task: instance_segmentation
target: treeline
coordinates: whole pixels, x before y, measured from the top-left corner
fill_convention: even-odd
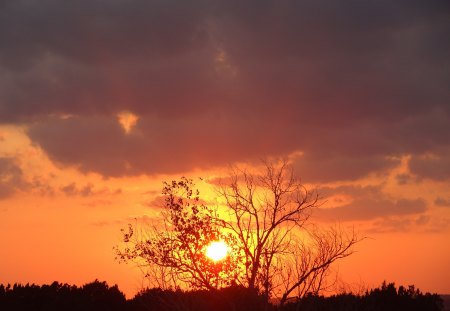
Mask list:
[[[380,287],[367,291],[364,295],[344,294],[335,295],[330,297],[316,296],[307,296],[299,301],[285,306],[282,310],[289,311],[299,310],[318,311],[396,311],[404,310],[413,311],[439,311],[444,310],[444,304],[442,298],[436,294],[424,293],[412,286],[407,287],[401,286],[397,289],[394,283],[384,283]]]
[[[123,293],[118,289],[117,285],[110,287],[106,283],[97,280],[80,287],[54,282],[50,285],[41,285],[29,284],[23,285],[19,284],[9,285],[0,285],[0,310],[38,310],[59,311],[65,310],[69,311],[82,310],[92,311],[97,310],[110,310],[112,311],[127,310],[127,302]]]
[[[364,295],[342,294],[327,297],[310,295],[299,300],[290,302],[281,307],[267,302],[265,298],[254,291],[237,286],[227,288],[216,291],[176,291],[156,289],[147,289],[140,292],[132,299],[126,300],[124,294],[118,289],[117,284],[111,287],[106,283],[97,280],[80,287],[55,282],[50,285],[42,285],[28,284],[0,285],[0,310],[46,310],[51,311],[56,310],[117,311],[121,310],[128,311],[211,311],[226,311],[230,310],[237,311],[255,310],[278,311],[345,311],[349,310],[368,311],[414,310],[427,311],[443,311],[443,302],[440,296],[436,294],[424,293],[412,286],[406,287],[401,286],[397,289],[393,283],[384,283],[378,288],[367,291]]]

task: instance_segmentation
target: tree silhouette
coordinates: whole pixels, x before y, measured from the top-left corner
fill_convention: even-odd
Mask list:
[[[116,248],[118,260],[126,261],[135,260],[142,267],[146,268],[147,276],[153,276],[157,286],[163,288],[178,287],[180,282],[187,284],[194,289],[213,289],[225,287],[231,285],[233,280],[238,278],[241,273],[239,265],[237,244],[232,234],[222,232],[220,221],[215,217],[214,210],[204,204],[200,199],[198,190],[194,188],[193,181],[183,177],[179,181],[165,182],[162,193],[165,197],[162,221],[161,224],[151,225],[137,232],[130,224],[127,231],[123,231],[124,240],[130,247],[123,249]],[[230,248],[228,256],[222,261],[214,262],[206,257],[205,250],[211,241],[224,240]]]
[[[278,164],[266,162],[263,174],[257,175],[251,174],[243,170],[235,170],[228,184],[221,187],[220,194],[225,199],[230,218],[223,221],[225,228],[231,230],[239,241],[239,245],[244,254],[246,271],[244,284],[251,288],[256,288],[260,290],[268,297],[278,292],[281,305],[291,296],[301,297],[308,293],[319,293],[326,285],[326,278],[330,271],[331,264],[337,260],[344,258],[352,254],[352,246],[359,241],[354,232],[345,232],[337,228],[329,228],[325,230],[319,230],[310,223],[311,210],[320,204],[318,194],[310,191],[296,179],[291,167],[285,161]]]
[[[257,290],[267,298],[278,297],[283,305],[289,297],[301,297],[309,293],[317,294],[326,287],[331,265],[336,261],[352,254],[352,248],[359,240],[354,231],[346,232],[337,227],[320,230],[310,222],[311,211],[320,204],[317,193],[308,191],[295,177],[292,169],[286,162],[276,163],[266,162],[262,173],[251,173],[242,169],[235,169],[225,181],[217,189],[218,196],[225,204],[216,208],[208,207],[200,198],[200,194],[191,180],[186,178],[164,184],[163,193],[165,200],[160,227],[156,225],[140,229],[136,226],[129,226],[128,230],[123,232],[125,248],[116,248],[117,256],[120,260],[137,262],[141,267],[150,268],[153,278],[159,286],[171,283],[174,287],[184,284],[194,288],[214,289],[234,284]],[[214,262],[205,257],[205,248],[210,242],[223,239],[230,247],[230,252],[224,261]]]
[[[63,284],[56,281],[49,285],[45,285],[25,284],[27,285],[17,284],[4,286],[0,284],[0,310],[12,310],[16,311],[21,310],[37,310],[58,311],[62,310],[73,311],[77,310],[96,311],[109,310],[107,311],[121,310],[125,310],[126,306],[126,300],[124,294],[118,289],[117,285],[110,287],[105,282],[95,281],[79,287],[73,285]]]

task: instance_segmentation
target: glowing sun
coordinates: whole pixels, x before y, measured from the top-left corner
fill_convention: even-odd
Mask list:
[[[214,261],[219,261],[223,259],[227,256],[228,251],[228,247],[226,243],[222,241],[214,241],[216,242],[211,242],[208,246],[206,250],[206,256]]]

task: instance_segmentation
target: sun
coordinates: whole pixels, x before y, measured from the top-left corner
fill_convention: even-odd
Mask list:
[[[223,241],[215,241],[210,243],[206,249],[206,256],[209,258],[214,261],[219,261],[223,259],[227,256],[228,250],[228,245]]]

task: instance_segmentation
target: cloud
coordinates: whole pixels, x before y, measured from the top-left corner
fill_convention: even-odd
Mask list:
[[[80,118],[75,117],[67,119],[54,118],[44,123],[37,123],[30,127],[28,133],[32,140],[39,144],[49,155],[54,161],[67,165],[73,165],[84,171],[95,171],[107,176],[119,176],[127,174],[156,173],[187,171],[193,167],[205,167],[238,160],[242,157],[253,157],[262,153],[271,151],[270,145],[285,152],[289,150],[282,145],[282,141],[267,142],[264,135],[267,131],[257,126],[248,128],[249,124],[248,120],[243,120],[234,127],[230,129],[227,122],[212,118],[199,121],[195,119],[186,118],[180,119],[175,123],[165,120],[153,118],[142,118],[131,133],[125,133],[115,117],[88,117]]]
[[[294,162],[294,168],[303,181],[308,182],[325,182],[337,180],[355,180],[366,176],[368,173],[380,171],[392,168],[400,163],[399,159],[390,158],[386,156],[365,156],[367,157],[348,155],[341,155],[337,156],[331,157],[326,156],[318,157],[310,156],[302,157]]]
[[[445,207],[450,207],[450,198],[447,199],[442,197],[437,197],[434,202],[434,203],[436,206]]]
[[[410,174],[404,173],[400,173],[402,174],[397,174],[395,177],[398,184],[401,185],[406,185],[417,181],[417,179],[415,177]]]
[[[2,80],[4,88],[0,115],[6,120],[57,113],[80,114],[100,113],[105,114],[129,109],[139,113],[144,111],[164,113],[166,109],[181,108],[186,103],[190,110],[209,92],[207,74],[209,62],[204,63],[210,48],[205,46],[206,35],[202,25],[202,8],[198,6],[201,1],[187,3],[179,1],[116,1],[107,3],[87,1],[80,1],[75,4],[63,4],[57,1],[43,1],[38,4],[24,1],[6,2],[0,16],[0,28],[5,30],[0,33],[0,64],[5,70]]]
[[[332,209],[323,210],[322,215],[324,215],[330,219],[341,219],[345,221],[352,220],[368,220],[391,215],[405,215],[422,213],[426,211],[426,205],[423,199],[410,200],[408,199],[393,200],[381,199],[360,198],[350,204]]]
[[[405,217],[399,217],[397,216],[374,220],[368,230],[369,233],[381,233],[404,232],[418,231],[424,233],[441,233],[445,232],[449,227],[450,223],[450,219],[443,217],[438,217],[424,214],[416,216],[412,215]]]
[[[450,154],[449,149],[445,151],[437,154],[428,154],[416,155],[411,158],[409,162],[410,171],[422,178],[426,178],[439,181],[446,181],[450,180]]]
[[[86,186],[78,187],[75,183],[71,183],[64,186],[59,189],[68,196],[75,196],[79,195],[80,196],[87,197],[92,195],[95,194],[94,189],[93,191],[94,185],[90,183],[85,185]]]
[[[326,197],[338,194],[350,197],[349,201],[337,207],[332,207],[320,208],[317,212],[317,217],[330,221],[373,220],[379,218],[384,218],[393,216],[402,217],[413,215],[419,215],[427,211],[427,205],[423,198],[411,199],[391,198],[382,192],[381,187],[370,186],[366,187],[356,186],[343,186],[334,189],[328,188],[324,188],[318,191]]]
[[[17,0],[1,2],[0,19],[0,123],[26,123],[32,142],[42,147],[54,161],[110,176],[180,172],[196,167],[205,167],[258,158],[265,155],[284,155],[299,151],[304,154],[296,163],[301,174],[313,181],[353,180],[374,172],[391,168],[399,155],[432,152],[450,144],[450,108],[448,103],[449,67],[447,60],[449,49],[448,1],[388,1],[364,2],[353,0],[338,4],[332,0],[291,2],[210,0],[178,1],[174,0],[132,1],[79,1],[72,3],[50,0],[35,2]],[[116,119],[124,110],[140,120],[126,134]]]
[[[4,199],[14,194],[16,191],[27,188],[30,185],[24,180],[22,171],[13,158],[0,157],[0,199]]]

